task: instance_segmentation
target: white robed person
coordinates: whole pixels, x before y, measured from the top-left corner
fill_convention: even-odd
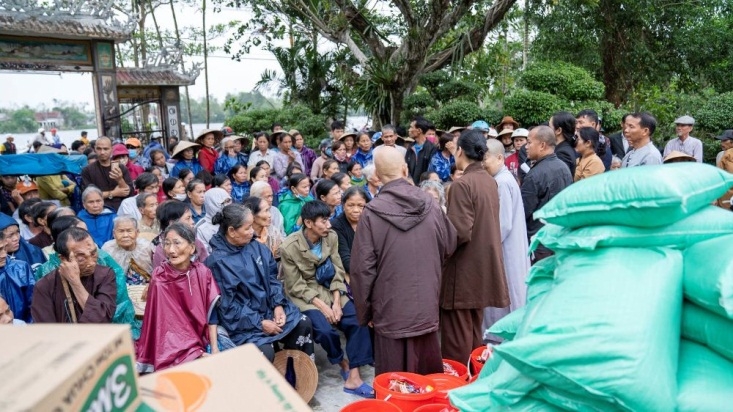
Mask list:
[[[487,144],[488,151],[484,160],[484,166],[488,173],[493,176],[498,185],[500,205],[500,226],[504,266],[507,279],[507,284],[511,302],[510,306],[506,308],[487,307],[484,311],[483,327],[485,331],[498,320],[515,310],[524,306],[526,302],[526,286],[525,281],[531,266],[530,259],[528,255],[528,242],[524,208],[520,188],[516,180],[504,164],[504,157],[505,151],[501,142],[495,139],[488,139]],[[500,342],[502,340],[495,335],[485,335],[485,340]]]

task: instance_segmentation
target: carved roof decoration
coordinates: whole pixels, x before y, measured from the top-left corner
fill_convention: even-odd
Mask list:
[[[119,86],[189,86],[195,83],[196,75],[192,76],[180,73],[172,68],[164,68],[117,68],[116,74],[117,84]]]
[[[130,39],[137,19],[130,13],[114,6],[114,0],[48,0],[44,1],[30,0],[1,0],[0,5],[0,34],[7,35],[89,40],[112,40],[118,43],[124,42]]]

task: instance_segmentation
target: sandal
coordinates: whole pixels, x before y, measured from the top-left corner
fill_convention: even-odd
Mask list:
[[[373,388],[365,383],[363,383],[360,387],[353,389],[345,388],[344,386],[343,392],[359,396],[368,399],[375,398],[375,393]]]
[[[348,380],[349,375],[350,373],[349,371],[345,371],[342,369],[340,369],[340,374],[342,377],[344,381]]]

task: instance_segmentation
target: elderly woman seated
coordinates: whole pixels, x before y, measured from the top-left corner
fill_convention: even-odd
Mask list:
[[[117,214],[111,209],[105,207],[103,195],[101,190],[95,186],[89,186],[82,192],[82,201],[84,209],[79,212],[78,217],[87,224],[88,230],[97,246],[101,247],[106,242],[112,238],[113,221]]]
[[[139,237],[138,224],[137,220],[131,216],[119,216],[114,220],[113,239],[107,242],[102,246],[102,250],[107,252],[119,263],[126,275],[126,280],[127,284],[134,285],[145,284],[149,283],[151,275],[153,271],[152,262],[152,255],[154,248],[151,242]]]
[[[218,233],[211,238],[212,254],[206,262],[221,290],[222,300],[218,308],[220,324],[228,333],[234,345],[254,343],[270,361],[274,360],[276,346],[282,345],[287,349],[301,350],[313,358],[314,349],[311,323],[285,295],[282,285],[277,279],[277,266],[272,254],[266,246],[253,240],[253,213],[242,204],[230,204],[223,208],[214,218],[213,224],[219,225]]]
[[[286,293],[298,307],[312,321],[314,341],[321,345],[326,352],[330,363],[340,365],[340,372],[344,380],[344,392],[368,398],[374,398],[374,390],[362,380],[359,367],[374,363],[369,329],[358,324],[354,302],[348,297],[344,277],[345,273],[338,251],[338,241],[336,233],[331,230],[330,217],[333,211],[326,203],[316,200],[304,204],[301,213],[303,228],[290,235],[281,246],[281,260]],[[346,358],[342,349],[340,335],[336,329],[343,331],[346,337]]]

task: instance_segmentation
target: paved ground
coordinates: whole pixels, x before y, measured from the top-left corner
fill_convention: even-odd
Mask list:
[[[309,404],[314,411],[322,412],[337,412],[346,405],[352,402],[363,399],[363,398],[343,392],[343,380],[339,373],[339,365],[330,365],[325,352],[320,346],[316,344],[316,363],[319,373],[319,381],[317,390],[314,397]],[[372,385],[374,374],[374,368],[370,366],[361,367],[362,378],[367,384]],[[342,335],[342,347],[345,347],[345,341]]]

